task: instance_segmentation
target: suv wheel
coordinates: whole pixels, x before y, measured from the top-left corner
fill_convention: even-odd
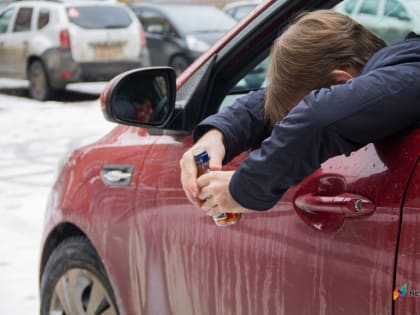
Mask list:
[[[104,268],[94,248],[86,238],[78,237],[66,240],[57,247],[49,258],[43,273],[41,281],[41,315],[58,314],[82,314],[117,315],[118,311],[110,284],[105,272]]]
[[[178,55],[171,59],[170,65],[175,71],[177,76],[180,74],[188,67],[189,63],[185,57]]]
[[[30,82],[30,96],[35,99],[42,101],[46,100],[51,97],[52,93],[52,89],[50,86],[48,77],[44,67],[41,61],[37,60],[30,64],[28,71],[28,78]]]

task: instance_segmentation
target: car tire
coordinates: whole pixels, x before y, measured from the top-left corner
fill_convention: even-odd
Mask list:
[[[179,55],[172,57],[170,63],[170,67],[174,68],[176,75],[177,76],[183,72],[189,65],[190,64],[187,59],[183,56]]]
[[[89,241],[83,237],[73,237],[62,242],[53,252],[48,260],[41,278],[41,315],[58,314],[98,314],[117,315],[119,314],[112,289],[103,266],[95,250]]]
[[[43,64],[40,60],[35,60],[29,65],[28,74],[28,79],[30,84],[29,91],[31,97],[37,100],[42,101],[48,100],[53,95],[53,90],[50,85],[49,79],[47,73]]]

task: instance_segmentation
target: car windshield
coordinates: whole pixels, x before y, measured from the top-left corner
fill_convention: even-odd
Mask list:
[[[236,22],[234,19],[218,9],[210,6],[193,6],[189,7],[185,6],[171,6],[166,13],[180,30],[186,33],[193,32],[200,32],[204,33],[213,32],[224,32],[230,29]]]
[[[70,22],[83,28],[88,29],[118,28],[125,28],[129,26],[132,21],[126,9],[122,7],[116,6],[100,6],[97,5],[93,6],[71,6],[67,8],[67,14],[69,18]]]

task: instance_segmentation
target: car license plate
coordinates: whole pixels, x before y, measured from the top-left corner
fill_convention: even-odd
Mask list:
[[[123,55],[123,51],[122,46],[121,44],[115,44],[113,45],[95,45],[93,48],[95,57],[99,59],[105,59],[119,57]]]

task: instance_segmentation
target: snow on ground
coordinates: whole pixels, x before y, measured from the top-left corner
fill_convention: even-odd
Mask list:
[[[98,139],[112,129],[115,125],[105,120],[101,113],[98,97],[104,86],[103,83],[71,85],[68,91],[59,96],[59,101],[40,102],[29,99],[24,81],[0,79],[0,204],[0,315],[26,315],[39,314],[38,279],[38,272],[41,236],[43,225],[43,217],[49,191],[57,173],[59,163],[73,149]]]

